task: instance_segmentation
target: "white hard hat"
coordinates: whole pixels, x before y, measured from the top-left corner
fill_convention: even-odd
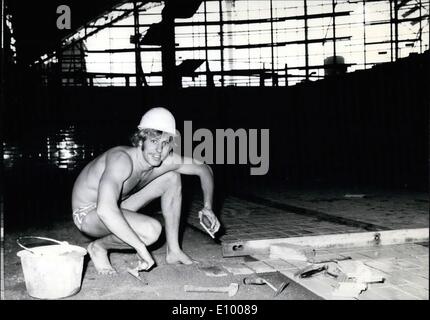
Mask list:
[[[144,114],[138,126],[138,130],[147,129],[153,129],[161,131],[166,132],[175,136],[176,134],[176,130],[175,119],[170,111],[162,107],[157,107],[151,109]]]

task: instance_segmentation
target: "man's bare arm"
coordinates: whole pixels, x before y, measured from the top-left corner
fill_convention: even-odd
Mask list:
[[[107,155],[105,170],[101,178],[98,192],[97,213],[101,220],[112,233],[120,239],[135,249],[140,256],[152,266],[153,260],[148,252],[146,246],[140,238],[130,226],[124,217],[123,213],[118,206],[118,201],[120,197],[123,184],[129,177],[132,171],[132,164],[131,160],[127,154],[121,151],[117,151]]]
[[[196,175],[200,177],[201,183],[204,199],[204,207],[207,209],[212,210],[214,187],[213,170],[207,165],[193,160],[194,163],[186,164],[188,163],[178,165],[178,167],[175,171],[181,174],[190,175]]]
[[[199,162],[195,160],[187,159],[188,161],[181,159],[177,158],[173,159],[177,165],[175,171],[181,174],[192,175],[196,175],[200,177],[204,200],[204,208],[199,212],[206,216],[211,221],[211,225],[210,229],[214,234],[220,227],[220,223],[213,211],[212,207],[213,203],[214,183],[213,172],[211,168],[207,165],[203,163]],[[175,158],[180,156],[174,155]]]

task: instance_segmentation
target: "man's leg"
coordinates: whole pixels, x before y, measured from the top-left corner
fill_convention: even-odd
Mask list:
[[[165,222],[165,226],[167,246],[166,262],[170,264],[182,263],[185,264],[192,264],[193,262],[189,256],[182,251],[179,245],[179,229],[181,212],[182,198],[182,187],[180,174],[175,173],[170,177],[171,182],[166,190],[161,197],[161,206]]]
[[[176,263],[191,264],[193,262],[190,257],[185,254],[181,249],[179,245],[179,228],[181,211],[182,195],[182,187],[180,174],[173,172],[169,172],[155,179],[141,190],[122,202],[121,207],[129,210],[136,211],[154,199],[161,196],[161,206],[165,224],[166,237],[167,247],[166,262],[171,264]]]
[[[84,219],[82,226],[82,231],[87,234],[98,239],[90,243],[87,249],[94,264],[98,272],[102,274],[114,274],[116,272],[111,265],[108,258],[108,249],[130,249],[131,247],[109,231],[98,216],[96,210],[91,210]],[[147,246],[155,242],[158,238],[161,232],[161,226],[158,221],[148,216],[124,209],[122,211],[126,220],[130,226]]]

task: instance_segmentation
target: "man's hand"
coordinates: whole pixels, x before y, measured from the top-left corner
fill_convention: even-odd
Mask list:
[[[201,222],[203,218],[203,216],[207,218],[210,222],[212,224],[208,228],[212,234],[216,233],[219,229],[220,227],[220,223],[216,216],[212,210],[207,208],[203,208],[200,212],[199,210],[199,217]]]
[[[155,263],[153,259],[147,250],[143,250],[139,251],[141,252],[137,251],[138,257],[140,257],[137,268],[140,271],[146,271],[150,269]]]
[[[154,264],[154,261],[153,261],[150,263],[149,263],[145,261],[139,260],[137,267],[137,270],[140,271],[146,271],[150,269]]]

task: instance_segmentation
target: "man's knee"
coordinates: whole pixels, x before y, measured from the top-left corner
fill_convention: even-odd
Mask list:
[[[161,223],[154,219],[148,222],[147,231],[144,237],[147,241],[148,242],[147,245],[151,244],[157,241],[161,233],[162,229]]]
[[[182,185],[181,184],[181,176],[179,173],[173,172],[169,172],[167,173],[166,174],[166,182],[168,187],[172,187],[180,190]]]
[[[136,230],[138,232],[139,236],[141,239],[147,246],[152,244],[156,241],[157,241],[160,236],[162,228],[161,223],[154,219],[150,219],[149,221],[145,222],[145,227],[144,229]]]

